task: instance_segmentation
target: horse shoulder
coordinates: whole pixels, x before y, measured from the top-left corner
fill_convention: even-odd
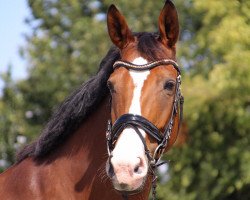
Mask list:
[[[41,199],[38,194],[41,192],[39,173],[39,169],[32,160],[32,158],[27,158],[21,162],[12,166],[0,175],[0,196],[5,198],[2,199],[8,200],[12,200],[21,199],[19,200],[30,199],[39,200]]]

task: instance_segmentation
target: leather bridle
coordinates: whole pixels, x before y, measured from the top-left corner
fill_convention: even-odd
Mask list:
[[[177,71],[177,75],[175,89],[175,94],[170,118],[163,132],[162,132],[152,123],[148,120],[142,116],[128,113],[121,116],[112,125],[111,120],[108,120],[108,125],[106,135],[108,153],[111,155],[117,140],[120,135],[125,128],[133,128],[140,138],[144,146],[145,152],[148,158],[151,168],[153,172],[153,196],[155,199],[155,193],[156,181],[155,168],[160,165],[159,161],[166,147],[171,136],[172,130],[174,125],[174,121],[177,114],[179,115],[179,119],[178,130],[182,121],[184,97],[182,96],[180,88],[181,82],[181,73],[180,69],[178,65],[174,60],[168,59],[163,59],[143,65],[136,65],[132,63],[125,61],[120,60],[115,62],[113,66],[114,70],[119,67],[123,67],[129,70],[140,71],[150,70],[156,67],[164,65],[172,65],[175,69]],[[147,147],[146,142],[139,129],[139,128],[145,131],[149,136],[153,138],[157,141],[158,145],[153,155],[152,156],[150,152]]]

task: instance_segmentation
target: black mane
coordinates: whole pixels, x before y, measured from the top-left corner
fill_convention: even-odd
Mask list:
[[[110,75],[113,71],[112,67],[115,61],[120,60],[120,52],[118,48],[112,47],[107,54],[100,64],[98,73],[75,91],[59,106],[57,110],[52,116],[50,120],[45,127],[42,132],[39,138],[34,142],[28,145],[22,150],[18,153],[17,158],[17,162],[19,162],[30,156],[34,156],[34,158],[40,158],[45,156],[62,143],[74,132],[89,115],[104,98],[108,93],[106,83]],[[157,40],[158,35],[154,33],[133,33],[138,39],[138,50],[142,55],[142,56],[150,61],[158,59],[157,54],[159,55],[160,51]]]
[[[106,83],[110,75],[113,71],[112,67],[114,62],[120,58],[120,52],[116,47],[112,47],[107,54],[100,64],[98,73],[84,84],[82,85],[67,98],[65,100],[58,108],[49,121],[42,132],[38,140],[26,146],[23,150],[18,153],[17,158],[17,163],[28,157],[33,156],[37,158],[45,156],[60,144],[73,132],[79,127],[83,120],[87,118],[91,112],[104,98],[108,93]]]

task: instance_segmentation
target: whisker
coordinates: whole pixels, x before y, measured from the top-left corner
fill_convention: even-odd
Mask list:
[[[104,184],[109,178],[106,172],[106,162],[103,162],[100,166],[98,170],[97,171],[97,175],[101,180]]]

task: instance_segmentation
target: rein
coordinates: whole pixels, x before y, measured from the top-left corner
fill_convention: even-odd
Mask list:
[[[152,123],[141,115],[130,114],[128,113],[121,116],[112,125],[111,120],[108,120],[108,124],[106,133],[106,137],[108,154],[111,155],[118,137],[119,137],[124,129],[129,127],[134,129],[140,138],[144,146],[145,153],[149,161],[150,167],[152,171],[152,192],[153,200],[157,199],[156,198],[156,190],[157,182],[156,169],[161,165],[167,162],[159,162],[162,155],[166,147],[171,136],[172,131],[174,124],[174,119],[178,113],[179,117],[178,132],[179,130],[183,116],[183,110],[184,98],[181,93],[180,87],[181,83],[181,73],[180,69],[178,65],[174,60],[168,59],[163,59],[143,65],[136,65],[132,63],[125,61],[116,61],[113,66],[114,69],[121,67],[131,70],[139,71],[150,70],[156,67],[163,65],[172,65],[177,72],[176,84],[174,100],[170,118],[162,133],[153,123]],[[153,155],[152,156],[150,152],[147,147],[146,142],[139,129],[139,128],[145,131],[149,136],[153,138],[157,141],[158,145]],[[123,199],[128,199],[127,195],[123,195]]]

